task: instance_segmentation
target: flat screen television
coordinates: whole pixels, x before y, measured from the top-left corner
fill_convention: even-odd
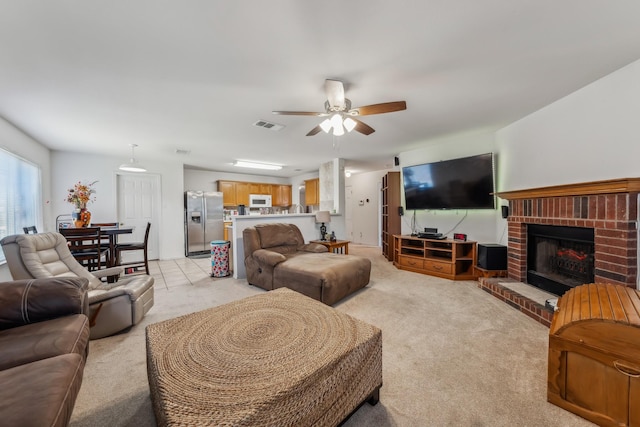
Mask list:
[[[484,154],[430,163],[403,167],[403,178],[406,209],[411,210],[440,209],[495,209],[494,184],[493,161],[493,153]]]

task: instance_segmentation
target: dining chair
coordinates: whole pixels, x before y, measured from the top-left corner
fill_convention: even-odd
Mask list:
[[[101,233],[100,236],[100,247],[102,251],[106,253],[106,262],[108,266],[112,264],[110,261],[112,256],[110,248],[110,240],[109,236]],[[115,222],[110,222],[98,223],[92,222],[90,226],[97,227],[117,227],[119,223]]]
[[[23,227],[23,230],[24,234],[36,234],[38,233],[37,229],[35,225],[31,226],[25,227]]]
[[[125,267],[125,274],[129,271],[135,271],[136,267],[144,266],[146,274],[149,275],[148,256],[148,241],[151,224],[152,223],[148,222],[146,228],[143,242],[125,243],[120,243],[116,244],[115,255],[119,266]],[[121,262],[122,252],[131,251],[139,251],[143,251],[143,260],[141,261]]]
[[[68,243],[72,255],[79,263],[90,271],[100,270],[102,257],[105,256],[105,264],[108,251],[104,251],[100,246],[100,227],[82,227],[80,228],[68,228],[60,229],[59,232],[64,236]]]

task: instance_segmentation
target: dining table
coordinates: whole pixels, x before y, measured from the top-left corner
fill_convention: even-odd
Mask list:
[[[125,234],[132,234],[134,230],[134,227],[128,226],[100,226],[100,234],[108,237],[109,243],[109,248],[108,267],[113,267],[118,265],[119,261],[116,256],[116,248],[118,235]]]

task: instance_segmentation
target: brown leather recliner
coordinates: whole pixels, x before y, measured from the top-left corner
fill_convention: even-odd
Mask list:
[[[121,278],[115,283],[101,282],[100,277],[106,277],[123,272],[122,267],[114,267],[90,272],[79,264],[70,252],[65,239],[60,233],[51,232],[31,235],[16,235],[8,236],[0,240],[13,280],[54,277],[83,277],[89,281],[89,311],[88,316],[91,322],[91,340],[112,335],[140,322],[154,303],[154,277],[147,275],[137,275]]]
[[[329,253],[325,246],[313,243],[305,244],[302,234],[296,225],[280,223],[269,223],[243,229],[244,259],[248,283],[269,290],[285,287],[296,291],[329,305],[332,305],[368,284],[370,279],[371,263],[369,259],[360,256]]]
[[[58,278],[22,280],[0,283],[0,391],[0,420],[1,425],[24,426],[67,426],[81,385],[88,348],[90,329],[88,319],[84,313],[88,313],[87,278]]]

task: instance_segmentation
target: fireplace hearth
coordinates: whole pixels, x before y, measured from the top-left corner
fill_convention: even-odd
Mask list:
[[[527,228],[527,283],[559,296],[571,288],[586,283],[594,282],[594,230],[590,228],[529,224]]]

